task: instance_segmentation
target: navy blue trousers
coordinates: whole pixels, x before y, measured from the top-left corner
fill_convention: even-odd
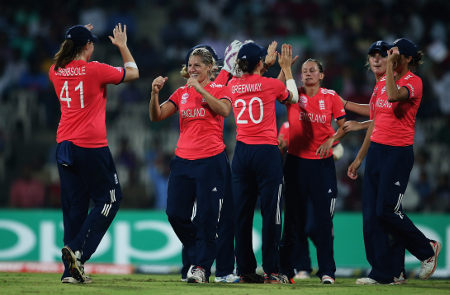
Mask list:
[[[317,252],[317,257],[319,269],[317,273],[318,278],[324,275],[335,277],[336,266],[334,260],[333,241],[334,239],[332,217],[333,219],[335,199],[337,195],[337,185],[334,161],[332,157],[324,159],[304,159],[288,154],[285,163],[284,173],[285,177],[285,224],[283,230],[283,236],[281,244],[280,256],[281,260],[281,272],[290,277],[294,276],[296,246],[299,237],[309,236],[315,245]],[[312,222],[308,233],[306,230],[307,226],[308,206],[310,206],[310,214],[312,214]]]
[[[170,166],[171,171],[169,177],[167,207],[166,212],[171,226],[183,245],[183,266],[191,265],[200,266],[204,268],[206,272],[206,277],[210,277],[210,270],[216,256],[216,239],[218,235],[218,226],[224,197],[229,185],[226,178],[229,177],[229,163],[225,151],[215,156],[207,158],[195,160],[188,160],[180,158],[176,156],[172,159]]]
[[[279,273],[279,246],[281,231],[281,210],[280,205],[283,179],[281,154],[277,146],[271,145],[248,145],[237,141],[232,162],[232,185],[234,205],[236,262],[239,275],[255,273],[257,266],[256,259],[253,250],[252,235],[254,211],[258,197],[261,205],[262,223],[262,266],[265,273]]]
[[[307,217],[306,223],[304,231],[300,231],[294,230],[294,232],[297,236],[297,240],[294,244],[292,256],[291,257],[292,261],[292,265],[295,271],[305,271],[311,274],[312,270],[310,254],[308,236],[311,232],[313,224],[313,214],[312,203],[310,200],[307,204],[307,209],[306,213]],[[285,215],[283,227],[283,233],[285,228],[290,226],[294,226],[294,222],[288,222]],[[290,231],[288,228],[286,231]]]
[[[434,253],[428,239],[424,235],[402,211],[401,202],[408,183],[409,177],[414,161],[413,146],[399,147],[389,146],[371,142],[367,155],[363,185],[363,232],[367,259],[372,267],[369,277],[383,283],[391,283],[394,277],[398,277],[404,269],[404,262],[405,248],[421,261],[431,257]]]
[[[67,140],[57,145],[56,156],[60,179],[64,232],[64,244],[68,246],[74,251],[78,250],[82,252],[81,260],[83,263],[88,260],[95,251],[118,211],[122,198],[122,194],[116,170],[110,151],[108,147],[96,148],[80,148]],[[67,268],[62,277],[70,276]],[[89,212],[89,205],[92,200],[93,207]]]
[[[227,171],[226,187],[221,209],[216,242],[216,268],[215,275],[216,277],[225,276],[234,272],[235,264],[234,241],[234,231],[233,208],[233,203],[231,187],[231,171],[229,165]],[[183,266],[181,270],[181,275],[184,280],[187,276],[187,272],[191,264],[187,250],[184,246],[182,252],[182,256]]]

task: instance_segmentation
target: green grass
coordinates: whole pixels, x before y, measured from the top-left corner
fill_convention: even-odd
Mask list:
[[[62,284],[59,280],[61,275],[57,274],[4,273],[0,273],[0,295],[12,294],[16,295],[21,294],[77,295],[90,294],[100,295],[155,294],[174,294],[179,295],[198,294],[246,294],[250,295],[269,294],[289,294],[306,295],[313,294],[350,295],[357,294],[370,295],[374,294],[379,295],[383,294],[408,295],[418,294],[422,295],[435,294],[450,294],[450,280],[429,280],[425,281],[413,279],[404,285],[388,285],[356,286],[354,278],[338,278],[335,285],[321,285],[318,278],[299,281],[294,285],[234,284],[219,284],[215,283],[205,284],[189,284],[181,282],[179,275],[145,275],[141,274],[125,275],[93,275],[93,284]]]

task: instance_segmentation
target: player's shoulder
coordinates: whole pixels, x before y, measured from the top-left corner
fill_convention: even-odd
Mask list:
[[[49,69],[49,74],[51,74],[49,75],[54,74],[55,70],[54,71],[55,65],[56,64],[52,64]]]
[[[415,81],[419,82],[420,81],[421,83],[422,79],[420,77],[410,71],[404,75],[401,79],[403,81]]]
[[[267,77],[261,76],[260,79],[260,81],[264,83],[264,85],[273,86],[271,87],[281,86],[285,86],[285,84],[280,80],[276,78],[271,77]]]

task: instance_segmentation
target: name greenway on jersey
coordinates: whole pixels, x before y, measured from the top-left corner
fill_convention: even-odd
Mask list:
[[[262,91],[261,88],[262,83],[257,83],[255,84],[244,84],[232,86],[232,94],[237,93],[241,94],[244,93],[251,92]]]

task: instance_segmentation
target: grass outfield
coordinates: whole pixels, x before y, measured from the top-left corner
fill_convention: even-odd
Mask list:
[[[91,294],[100,295],[153,294],[175,294],[179,295],[198,294],[246,294],[250,295],[269,294],[298,294],[305,295],[312,294],[353,295],[392,294],[399,295],[406,294],[410,295],[417,294],[423,295],[434,294],[450,294],[450,280],[424,280],[410,279],[406,285],[388,285],[356,286],[354,278],[338,278],[335,285],[320,285],[318,278],[299,281],[294,285],[241,284],[225,284],[221,283],[199,284],[189,284],[180,282],[179,275],[145,275],[141,274],[125,275],[105,275],[101,274],[92,276],[93,282],[89,284],[63,284],[59,282],[60,274],[10,273],[0,273],[0,294],[4,295],[11,294],[42,294],[57,295],[61,294],[68,295],[72,294],[76,295]]]

